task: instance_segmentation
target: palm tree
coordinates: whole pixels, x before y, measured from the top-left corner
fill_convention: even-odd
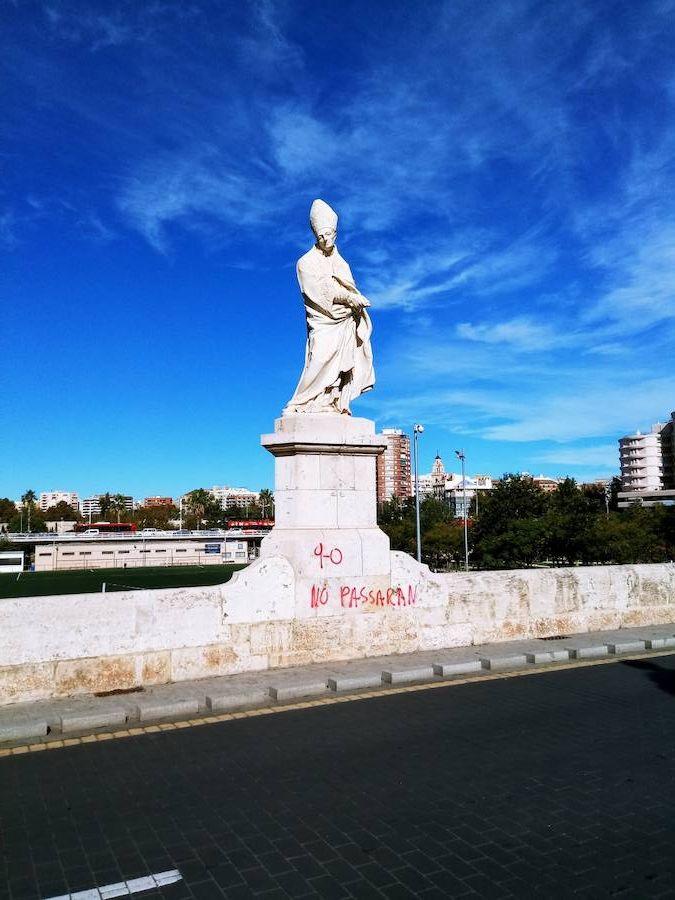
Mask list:
[[[103,519],[106,517],[110,511],[113,504],[113,499],[110,493],[106,492],[105,494],[99,496],[98,500],[99,508],[99,513]]]
[[[204,489],[197,489],[190,492],[187,496],[188,515],[190,515],[196,519],[196,529],[200,530],[209,506],[213,504],[213,498],[211,494]]]
[[[259,504],[261,508],[262,518],[274,518],[274,497],[272,491],[266,488],[259,491]]]
[[[22,502],[25,508],[27,506],[27,530],[30,534],[30,518],[32,509],[37,499],[37,495],[31,488],[22,495]]]
[[[119,494],[115,494],[111,500],[111,507],[117,514],[117,520],[119,524],[121,518],[121,514],[126,512],[126,496]]]

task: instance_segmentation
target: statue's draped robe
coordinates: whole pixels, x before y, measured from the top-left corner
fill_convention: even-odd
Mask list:
[[[297,262],[297,275],[305,306],[308,332],[304,368],[295,392],[284,413],[307,412],[325,412],[348,409],[350,400],[373,388],[375,379],[370,341],[372,325],[367,312],[363,310],[356,315],[350,307],[335,302],[336,298],[348,295],[350,291],[342,285],[355,285],[349,265],[339,254],[336,247],[328,257],[315,246]]]

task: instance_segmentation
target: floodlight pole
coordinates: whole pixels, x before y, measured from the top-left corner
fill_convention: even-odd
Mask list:
[[[464,450],[454,450],[455,453],[461,463],[462,478],[463,498],[463,516],[464,536],[465,558],[465,570],[469,572],[468,533],[468,516],[466,500],[466,486],[465,463],[465,455]]]
[[[418,455],[418,437],[424,430],[424,426],[420,424],[414,424],[413,429],[414,470],[415,494],[416,526],[416,535],[417,557],[418,562],[421,563],[421,540],[420,517],[419,486]]]

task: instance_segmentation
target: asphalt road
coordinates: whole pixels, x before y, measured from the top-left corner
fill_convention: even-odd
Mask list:
[[[387,897],[675,897],[675,655],[659,658],[426,690],[0,759],[0,898],[47,898],[173,869],[181,874],[181,881],[137,896],[178,898]]]

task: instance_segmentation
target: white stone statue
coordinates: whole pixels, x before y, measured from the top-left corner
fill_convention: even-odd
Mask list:
[[[297,275],[306,310],[307,334],[305,365],[296,390],[283,412],[284,416],[305,413],[351,414],[349,402],[374,387],[375,379],[370,338],[373,326],[366,309],[370,304],[357,288],[348,263],[340,255],[335,244],[338,216],[330,206],[319,198],[311,204],[310,223],[317,242],[297,263]]]

